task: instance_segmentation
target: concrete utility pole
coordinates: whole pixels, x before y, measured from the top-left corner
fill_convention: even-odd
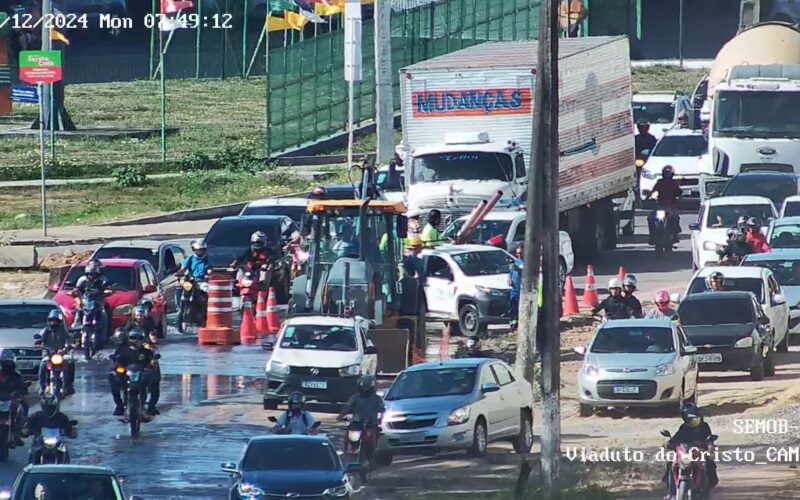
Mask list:
[[[375,5],[375,34],[374,38],[376,98],[376,112],[377,150],[376,163],[387,162],[393,158],[394,152],[394,123],[393,110],[391,42],[391,6],[389,0],[376,0]]]
[[[41,50],[52,50],[52,45],[50,30],[50,26],[52,25],[51,16],[53,12],[51,0],[42,0],[41,17],[49,22],[42,22],[41,27]],[[48,129],[52,112],[51,105],[52,84],[45,84],[43,87],[43,92],[40,96],[42,109],[42,118],[44,121],[44,127]]]
[[[543,299],[541,322],[537,329],[537,343],[540,347],[541,357],[541,388],[543,417],[541,441],[541,473],[543,489],[547,498],[552,498],[559,493],[560,437],[560,339],[559,325],[561,302],[561,292],[557,270],[559,266],[559,230],[558,186],[559,158],[558,132],[559,126],[558,53],[558,0],[546,0],[541,2],[539,38],[539,51],[537,65],[537,91],[534,109],[539,110],[535,121],[538,128],[535,155],[536,167],[541,170],[542,192],[540,207],[542,214],[541,235],[542,233]]]

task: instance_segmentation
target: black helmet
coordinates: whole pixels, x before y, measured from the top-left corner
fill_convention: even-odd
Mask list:
[[[57,413],[59,409],[59,403],[57,398],[53,394],[47,393],[42,396],[40,403],[41,409],[43,413],[49,417],[51,417]]]
[[[638,281],[637,279],[634,275],[630,274],[624,278],[623,283],[623,287],[628,288],[632,288],[636,290],[638,286]]]
[[[697,406],[694,403],[688,402],[683,405],[681,412],[681,416],[684,422],[688,425],[692,427],[697,427],[701,423],[703,418],[702,414]]]
[[[104,265],[98,260],[92,260],[86,265],[85,270],[85,274],[92,276],[98,276],[102,273]]]
[[[359,392],[363,394],[368,394],[374,392],[376,385],[375,377],[370,375],[364,375],[359,379],[357,384]]]
[[[710,275],[705,279],[707,288],[711,288],[711,283],[715,281],[719,281],[724,284],[724,276],[721,272],[717,271],[710,273]]]
[[[127,339],[129,343],[137,346],[143,344],[145,340],[145,335],[141,328],[132,328],[128,333]]]
[[[302,408],[305,402],[305,397],[303,393],[299,391],[293,391],[288,397],[287,404],[291,410],[293,405],[298,405]]]
[[[478,336],[470,336],[467,340],[466,345],[468,349],[472,351],[474,350],[475,351],[479,350],[481,346],[480,339]]]
[[[48,324],[54,327],[62,323],[63,319],[61,312],[57,309],[52,309],[48,315],[47,320]]]
[[[667,179],[671,179],[674,175],[674,169],[671,165],[667,165],[662,168],[662,177]]]

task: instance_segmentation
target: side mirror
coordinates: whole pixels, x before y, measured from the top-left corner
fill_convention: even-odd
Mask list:
[[[368,355],[377,355],[378,353],[378,351],[376,347],[374,346],[368,346],[364,348],[364,353]]]
[[[782,294],[775,294],[772,299],[774,305],[782,305],[786,303],[786,299],[784,295]]]
[[[485,383],[481,388],[481,392],[485,394],[488,393],[496,392],[500,390],[500,386],[495,383]]]
[[[269,416],[268,419],[268,421],[272,423],[276,423],[277,425],[277,418],[273,416]]]
[[[42,335],[37,333],[38,334],[34,334],[33,339],[37,341],[43,340],[42,339]]]
[[[713,442],[719,439],[719,436],[713,434],[709,436],[708,440]]]
[[[698,352],[697,347],[693,346],[685,346],[683,349],[683,355],[693,355],[697,353]]]
[[[224,472],[231,473],[229,474],[234,474],[238,473],[238,469],[236,464],[234,463],[227,462],[221,464],[221,470]]]
[[[689,226],[688,226],[691,231],[700,231],[700,224],[698,223],[690,223]]]
[[[153,285],[147,285],[142,289],[143,293],[155,293],[156,291],[156,287]]]
[[[660,435],[664,437],[669,438],[671,437],[671,433],[667,430],[661,430],[660,433]]]
[[[574,352],[582,356],[585,356],[587,351],[585,346],[577,346],[573,348],[573,350]]]

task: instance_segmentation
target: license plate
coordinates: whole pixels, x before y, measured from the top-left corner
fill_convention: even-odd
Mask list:
[[[722,363],[722,355],[719,353],[713,353],[711,354],[706,354],[696,355],[696,359],[698,363]]]
[[[690,189],[683,189],[682,192],[683,195],[686,196],[691,196],[693,193],[694,192]]]
[[[302,381],[301,383],[301,387],[311,389],[327,389],[327,382],[325,381]]]
[[[613,394],[639,394],[639,386],[613,386]]]

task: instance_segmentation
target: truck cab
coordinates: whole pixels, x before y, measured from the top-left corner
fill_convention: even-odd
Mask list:
[[[405,168],[406,192],[409,210],[422,212],[435,208],[440,210],[446,222],[470,212],[476,205],[501,190],[504,199],[520,197],[527,188],[527,175],[523,150],[516,141],[491,141],[488,132],[478,133],[449,133],[445,135],[444,143],[411,149],[400,146],[397,151],[404,159]]]

